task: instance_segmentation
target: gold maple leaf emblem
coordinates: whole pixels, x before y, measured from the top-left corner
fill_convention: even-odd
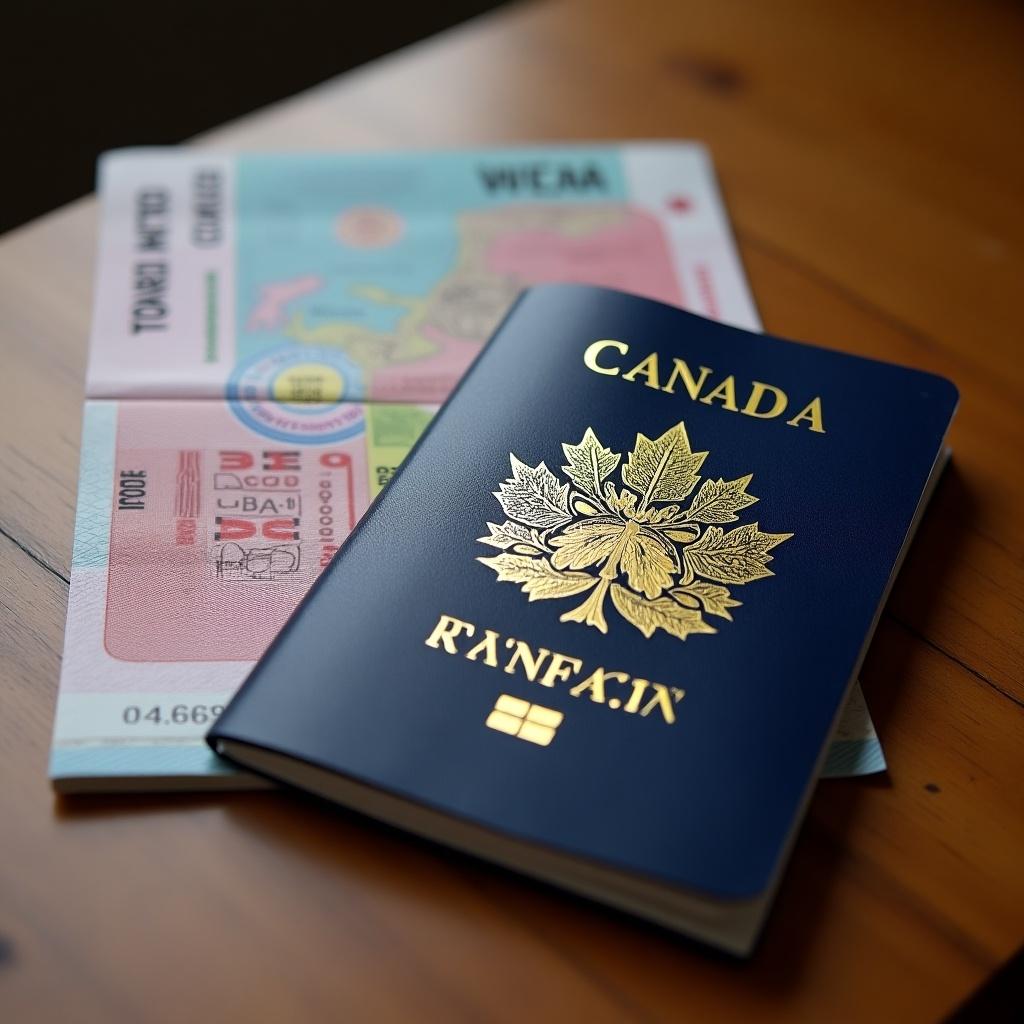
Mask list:
[[[691,634],[718,632],[704,616],[733,620],[730,609],[740,606],[728,588],[773,575],[770,550],[793,535],[762,532],[756,522],[723,530],[759,499],[747,492],[752,474],[732,480],[701,479],[698,473],[709,453],[692,451],[683,421],[653,440],[640,433],[627,459],[603,446],[590,427],[578,444],[562,444],[567,462],[562,468],[570,482],[562,482],[543,462],[532,468],[510,453],[512,473],[494,494],[508,518],[503,524],[488,523],[489,535],[478,539],[502,553],[477,560],[495,571],[499,581],[517,582],[530,601],[588,594],[581,604],[561,615],[560,621],[582,623],[608,633],[605,604],[608,597],[621,616],[650,638],[659,628],[682,640]],[[620,486],[610,479],[620,466]]]

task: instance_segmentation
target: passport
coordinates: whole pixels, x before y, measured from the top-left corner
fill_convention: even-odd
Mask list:
[[[306,789],[376,818],[633,913],[742,956],[752,951],[837,723],[912,533],[946,459],[945,438],[958,400],[954,385],[935,375],[733,328],[650,300],[585,285],[546,285],[524,293],[391,481],[301,603],[207,735],[214,751],[259,774]]]

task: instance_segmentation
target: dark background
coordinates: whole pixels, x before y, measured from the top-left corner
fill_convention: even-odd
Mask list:
[[[0,64],[0,95],[4,95],[1,136],[5,141],[0,231],[5,231],[93,189],[95,158],[104,150],[123,145],[178,143],[197,133],[289,95],[499,5],[499,0],[436,0],[421,4],[296,0],[281,3],[181,0],[162,3],[101,0],[95,3],[6,0],[0,9],[0,28],[6,56]]]

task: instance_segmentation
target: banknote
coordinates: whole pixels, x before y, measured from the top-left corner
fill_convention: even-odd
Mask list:
[[[95,398],[205,398],[274,397],[280,400],[362,400],[441,403],[524,286],[551,281],[576,281],[636,292],[753,330],[759,326],[716,186],[711,161],[702,147],[688,142],[408,153],[229,155],[186,149],[140,149],[108,153],[100,166],[102,224],[87,394]]]

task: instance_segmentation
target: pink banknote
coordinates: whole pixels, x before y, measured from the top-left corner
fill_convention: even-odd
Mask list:
[[[333,439],[313,445],[263,436],[241,421],[228,402],[196,402],[122,402],[118,406],[109,547],[104,643],[110,656],[125,661],[249,661],[257,658],[363,513],[379,483],[393,470],[396,438],[400,458],[430,414],[416,407],[390,407],[376,412],[356,403],[337,407],[328,432]],[[390,424],[391,444],[380,445],[381,416]]]

